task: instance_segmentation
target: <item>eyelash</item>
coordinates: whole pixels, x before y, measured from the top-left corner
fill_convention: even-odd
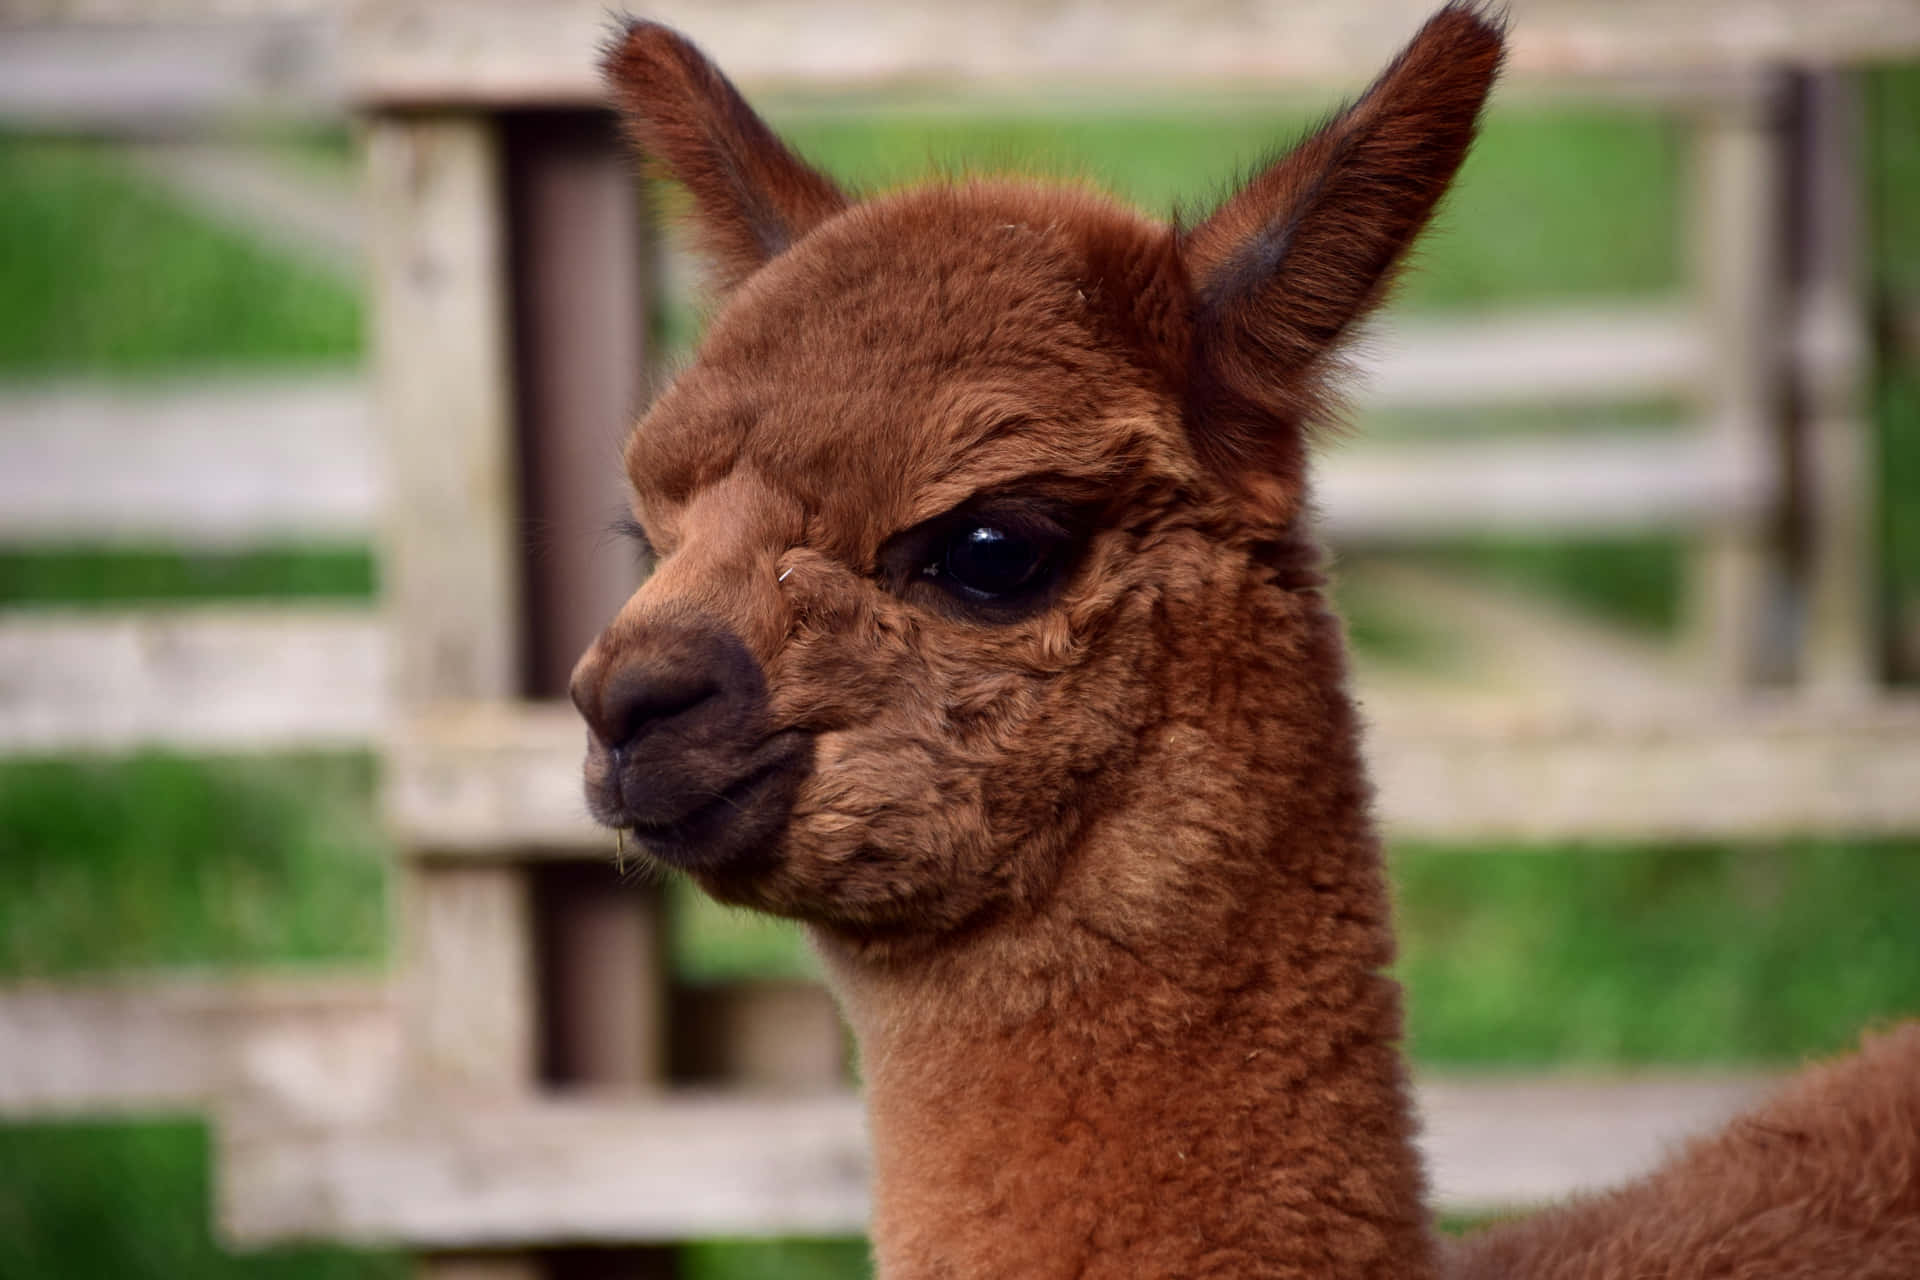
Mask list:
[[[991,501],[953,511],[900,534],[883,556],[889,588],[975,622],[1008,623],[1030,616],[1048,607],[1072,571],[1083,541],[1070,511],[1052,504],[1015,503]],[[986,594],[958,579],[951,571],[951,556],[968,531],[989,528],[1034,549],[1037,563],[1032,580],[1000,595]]]
[[[628,540],[636,544],[643,559],[650,561],[657,558],[657,551],[643,526],[631,517],[622,516],[613,520],[609,526],[609,532],[615,536]]]

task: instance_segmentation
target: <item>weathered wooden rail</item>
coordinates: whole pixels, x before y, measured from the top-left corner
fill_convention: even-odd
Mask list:
[[[1729,839],[1822,833],[1868,835],[1920,830],[1920,700],[1912,696],[1837,704],[1692,691],[1654,674],[1628,693],[1604,671],[1588,671],[1590,699],[1558,665],[1523,681],[1491,647],[1478,665],[1454,673],[1450,687],[1363,665],[1360,679],[1383,818],[1396,834],[1415,839]],[[525,846],[558,850],[601,849],[607,840],[586,817],[578,785],[582,728],[564,703],[507,708],[488,702],[442,707],[429,716],[398,719],[383,690],[389,660],[382,622],[368,611],[226,607],[164,613],[27,615],[0,620],[0,740],[14,753],[98,752],[157,746],[211,752],[385,747],[387,818],[403,840],[444,851],[493,855]]]
[[[0,615],[0,752],[376,746],[384,758],[383,808],[404,848],[399,978],[29,987],[0,992],[0,1114],[214,1106],[223,1228],[237,1244],[312,1238],[421,1249],[432,1275],[470,1275],[477,1249],[492,1280],[538,1274],[540,1245],[660,1245],[695,1234],[857,1230],[864,1216],[865,1155],[830,1007],[815,988],[676,988],[664,970],[661,903],[647,888],[615,884],[577,796],[578,726],[556,699],[573,654],[631,587],[636,569],[599,542],[620,493],[611,448],[645,386],[660,250],[598,102],[590,61],[605,18],[599,3],[279,0],[268,17],[216,23],[196,0],[169,0],[173,28],[131,25],[115,0],[48,0],[0,19],[0,115],[49,127],[141,133],[209,130],[254,107],[310,118],[353,104],[367,119],[366,241],[375,325],[370,383],[255,387],[213,413],[196,393],[59,389],[0,400],[0,541],[164,541],[198,548],[377,538],[384,590],[380,608]],[[1488,678],[1442,700],[1386,671],[1362,673],[1385,819],[1396,834],[1444,839],[1658,838],[1920,831],[1920,705],[1875,690],[1868,566],[1852,105],[1839,67],[1920,51],[1920,10],[1887,0],[1725,0],[1703,5],[1517,0],[1513,91],[1656,103],[1694,126],[1696,269],[1689,296],[1615,310],[1503,315],[1384,333],[1362,355],[1381,408],[1683,401],[1687,422],[1671,431],[1337,449],[1323,461],[1331,532],[1347,545],[1474,531],[1676,529],[1699,540],[1704,665],[1678,681],[1576,631],[1528,622],[1548,658],[1488,661]],[[884,97],[977,97],[1032,107],[1321,81],[1350,88],[1425,14],[1431,0],[1185,9],[1114,0],[1097,12],[996,0],[952,10],[858,4],[834,23],[782,21],[776,5],[673,0],[650,11],[689,29],[750,87],[798,109],[843,110]],[[1724,1116],[1757,1081],[1424,1081],[1429,1150],[1444,1207],[1524,1203],[1643,1168],[1666,1139]],[[1787,663],[1799,686],[1758,698],[1752,676]],[[1797,556],[1777,553],[1787,510],[1804,513]],[[1411,584],[1449,614],[1463,599],[1430,582]],[[640,1251],[620,1264],[643,1275],[666,1255]],[[1595,687],[1569,694],[1570,652]],[[1803,641],[1769,653],[1752,637],[1786,634]],[[1810,466],[1784,466],[1790,436]]]
[[[867,1162],[861,1104],[830,1071],[749,1092],[684,1091],[643,1100],[572,1095],[540,1100],[453,1094],[423,1101],[405,1091],[407,1023],[394,990],[378,979],[283,979],[36,983],[0,992],[0,1115],[64,1116],[218,1110],[222,1227],[235,1242],[339,1239],[448,1246],[674,1241],[688,1236],[775,1233],[857,1234],[865,1223]],[[1644,1170],[1675,1140],[1713,1124],[1765,1093],[1773,1076],[1648,1073],[1506,1078],[1423,1077],[1417,1091],[1439,1202],[1447,1211],[1476,1212],[1527,1204]],[[759,990],[759,1020],[812,1032],[832,1016],[817,994],[771,983]]]
[[[145,542],[215,548],[269,541],[364,542],[374,536],[385,499],[369,390],[358,376],[105,387],[83,384],[0,391],[0,540]],[[1511,521],[1537,528],[1604,526],[1627,515],[1683,525],[1708,523],[1727,506],[1758,506],[1770,500],[1761,468],[1733,457],[1717,470],[1692,430],[1593,433],[1585,438],[1384,445],[1359,437],[1328,451],[1322,465],[1329,517],[1341,542],[1357,544],[1410,532],[1470,531]],[[1680,307],[1545,308],[1487,316],[1403,318],[1382,326],[1364,342],[1354,365],[1359,411],[1549,405],[1560,407],[1697,397],[1711,363],[1704,343]],[[1639,491],[1668,495],[1657,511],[1621,512],[1622,496]],[[1401,496],[1425,486],[1436,511]]]
[[[1381,820],[1395,837],[1428,841],[1729,840],[1821,834],[1888,835],[1920,828],[1920,801],[1911,782],[1920,771],[1920,698],[1808,710],[1785,699],[1717,705],[1697,699],[1652,704],[1553,708],[1506,698],[1447,698],[1444,709],[1371,699],[1360,685]],[[605,848],[608,837],[590,823],[577,790],[580,728],[565,705],[503,709],[480,705],[419,720],[389,744],[387,821],[408,842],[472,858],[514,857],[520,849]]]
[[[665,1243],[695,1235],[858,1234],[866,1222],[866,1150],[859,1102],[845,1094],[820,1098],[677,1097],[670,1101],[611,1103],[556,1098],[489,1110],[459,1102],[346,1124],[293,1127],[271,1121],[258,1131],[242,1116],[222,1129],[223,1221],[233,1238],[269,1241],[350,1239],[448,1247],[587,1242]],[[1772,1081],[1760,1076],[1708,1078],[1669,1074],[1630,1078],[1422,1081],[1416,1087],[1437,1204],[1444,1212],[1477,1213],[1537,1204],[1548,1194],[1629,1178],[1651,1167],[1676,1141],[1728,1118],[1764,1095]]]

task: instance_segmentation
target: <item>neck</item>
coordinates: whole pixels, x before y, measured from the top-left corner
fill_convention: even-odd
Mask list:
[[[912,959],[877,959],[824,936],[820,942],[861,1045],[874,1145],[874,1253],[885,1280],[943,1277],[1428,1277],[1434,1268],[1401,1058],[1399,989],[1382,972],[1392,953],[1379,849],[1368,823],[1351,709],[1338,690],[1338,640],[1325,636],[1334,670],[1294,701],[1238,713],[1246,750],[1221,768],[1222,735],[1171,736],[1134,776],[1129,807],[1100,818],[1085,834],[1061,886],[1040,913]],[[1314,779],[1290,779],[1302,758],[1315,761]]]

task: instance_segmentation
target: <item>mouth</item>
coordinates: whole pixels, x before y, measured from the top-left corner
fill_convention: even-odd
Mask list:
[[[789,767],[788,759],[777,758],[730,784],[688,812],[670,821],[632,820],[627,828],[647,853],[673,865],[689,869],[715,859],[715,852],[738,841],[728,836],[743,826],[751,828],[763,827],[768,808],[790,809],[790,797],[785,804],[776,803],[775,791],[779,791]]]
[[[629,832],[645,854],[673,868],[691,872],[740,871],[768,857],[791,814],[795,794],[811,768],[811,735],[797,732],[777,735],[757,754],[758,760],[744,773],[720,787],[689,795],[690,805],[670,818],[635,815],[635,806],[619,803],[601,821]]]

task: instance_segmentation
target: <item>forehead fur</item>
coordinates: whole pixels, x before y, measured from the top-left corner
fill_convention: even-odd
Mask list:
[[[1172,232],[1089,193],[1011,183],[977,182],[917,189],[855,206],[821,226],[746,282],[714,320],[700,354],[634,433],[626,459],[643,518],[671,526],[676,507],[742,469],[781,489],[809,514],[809,530],[828,552],[863,558],[891,533],[948,509],[976,493],[1015,484],[1035,485],[1063,497],[1110,495],[1123,477],[1155,470],[1170,479],[1187,470],[1155,345],[1184,321]]]

